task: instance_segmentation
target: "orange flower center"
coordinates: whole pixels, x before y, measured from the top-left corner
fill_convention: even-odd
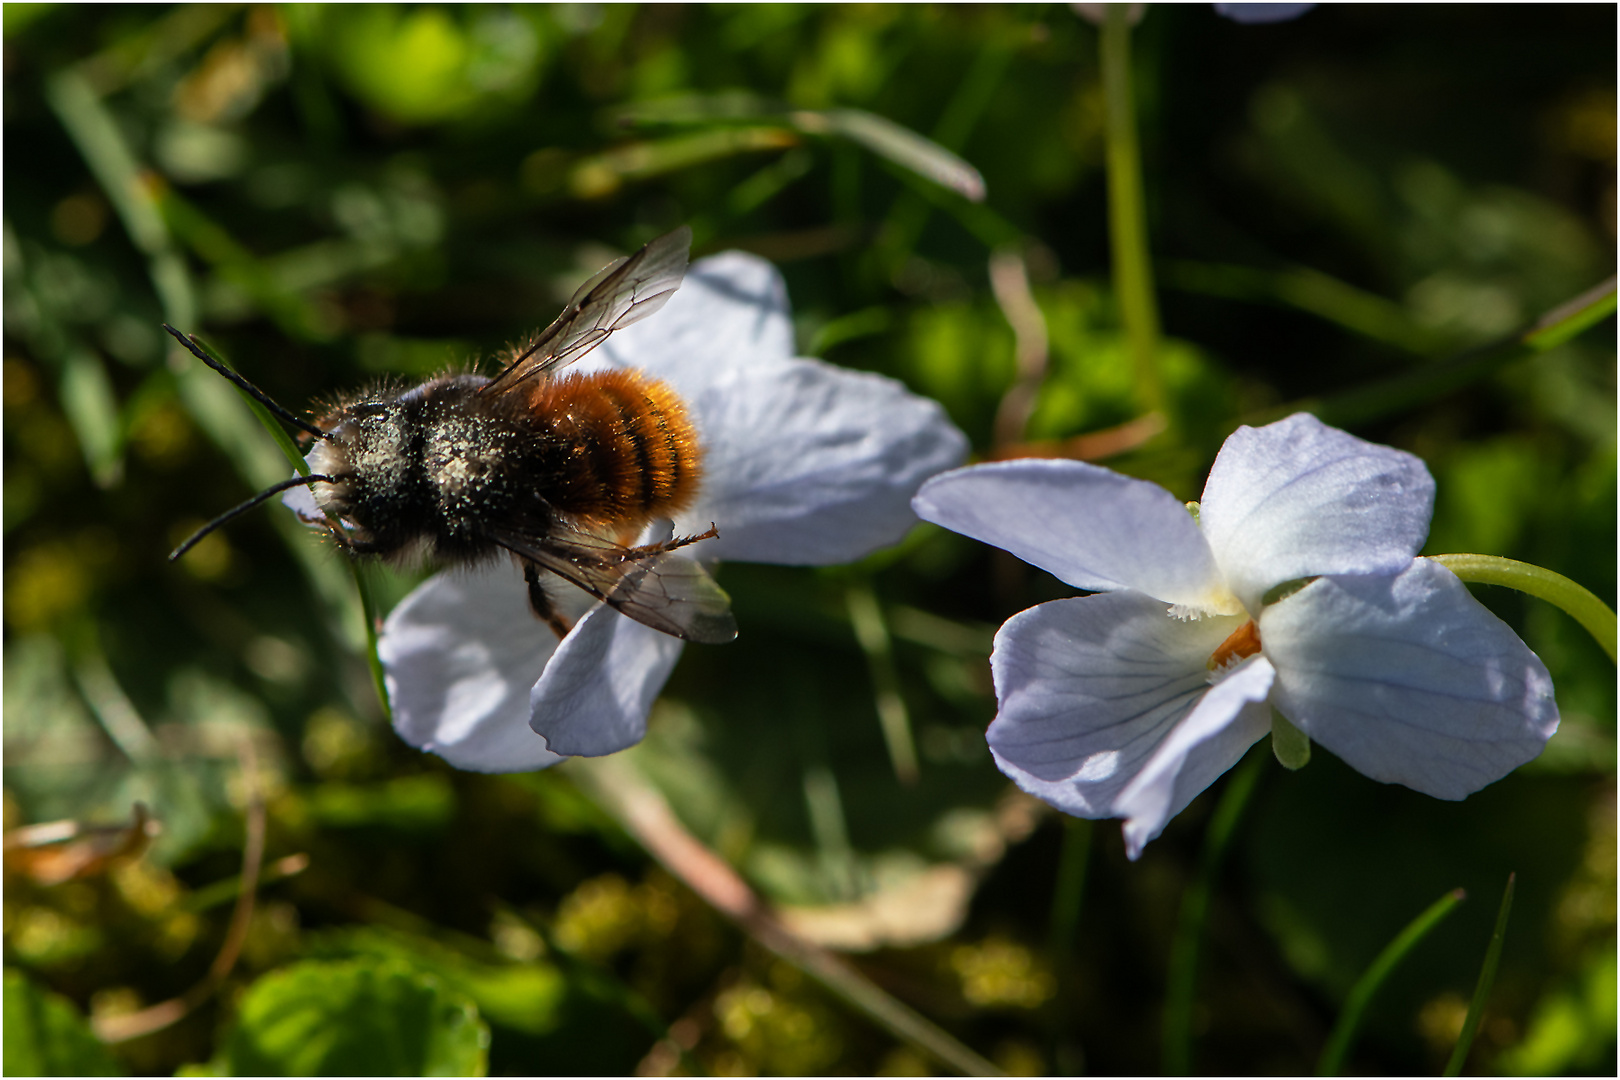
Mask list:
[[[1207,668],[1212,671],[1222,668],[1233,662],[1253,656],[1261,651],[1261,641],[1255,622],[1251,620],[1246,622],[1231,634],[1212,654],[1207,664]]]

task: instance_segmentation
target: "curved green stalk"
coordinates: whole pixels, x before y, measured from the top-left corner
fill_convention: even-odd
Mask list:
[[[1352,988],[1319,1060],[1316,1076],[1335,1076],[1340,1074],[1365,1009],[1389,975],[1406,955],[1465,898],[1465,891],[1459,888],[1447,893],[1431,905],[1396,936],[1374,960],[1367,970]]]
[[[1597,641],[1613,662],[1617,658],[1617,625],[1615,613],[1593,593],[1562,575],[1531,564],[1495,556],[1459,553],[1428,556],[1464,581],[1506,586],[1547,601],[1563,610],[1581,624]]]
[[[1115,286],[1121,318],[1134,366],[1138,398],[1145,411],[1162,411],[1165,402],[1164,387],[1157,364],[1159,328],[1148,240],[1142,174],[1131,83],[1129,4],[1109,3],[1101,30],[1100,43],[1103,94],[1105,103],[1110,238]]]
[[[1197,878],[1184,893],[1171,950],[1162,1033],[1163,1068],[1166,1075],[1189,1075],[1191,1070],[1191,1027],[1199,956],[1213,884],[1239,820],[1263,768],[1266,755],[1252,752],[1233,772],[1209,825]]]

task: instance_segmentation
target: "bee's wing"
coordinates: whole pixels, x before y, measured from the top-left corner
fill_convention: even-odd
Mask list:
[[[578,531],[568,530],[541,538],[506,536],[497,538],[501,546],[580,587],[640,623],[678,638],[704,643],[723,643],[735,639],[737,631],[728,596],[697,561],[659,548],[631,548]]]
[[[649,316],[661,308],[680,285],[688,264],[692,230],[684,226],[653,240],[632,255],[613,262],[580,287],[561,314],[522,349],[500,373],[479,391],[488,394],[502,394],[531,378],[558,369],[582,357],[615,330]]]

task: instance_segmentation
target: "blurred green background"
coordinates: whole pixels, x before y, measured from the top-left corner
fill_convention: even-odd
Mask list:
[[[802,353],[893,376],[943,403],[983,456],[1021,442],[1117,450],[1105,462],[1194,498],[1222,437],[1307,399],[1328,401],[1490,346],[1614,272],[1616,12],[1612,6],[1324,6],[1291,23],[1239,26],[1204,5],[1152,7],[1133,35],[1138,117],[1162,325],[1167,429],[1149,441],[1107,435],[1142,415],[1110,283],[1098,30],[1066,6],[75,6],[5,5],[4,404],[5,823],[127,824],[138,801],[162,824],[145,856],[61,868],[77,849],[8,848],[5,906],[7,1072],[914,1073],[944,1069],[742,934],[648,856],[598,803],[590,762],[523,777],[461,774],[395,740],[372,690],[349,570],[277,507],[234,521],[175,566],[164,555],[196,526],[287,471],[281,455],[225,381],[177,357],[160,323],[199,333],[276,399],[296,410],[389,374],[415,378],[493,351],[550,320],[577,283],[613,255],[688,222],[698,255],[739,247],[771,258],[786,276]],[[868,979],[1009,1072],[1156,1072],[1171,938],[1223,784],[1206,793],[1131,865],[1116,824],[1067,821],[1013,792],[987,754],[990,634],[1005,617],[1068,590],[1009,558],[931,527],[849,569],[722,568],[743,633],[734,646],[687,649],[642,746],[623,756],[698,835],[811,937],[844,949]],[[1361,778],[1324,752],[1295,774],[1267,759],[1214,887],[1192,1020],[1196,1072],[1309,1072],[1352,983],[1395,932],[1448,888],[1471,898],[1415,951],[1373,1003],[1349,1065],[1363,1073],[1437,1073],[1455,1041],[1509,871],[1519,883],[1500,973],[1469,1072],[1610,1073],[1615,1065],[1615,668],[1567,615],[1503,590],[1475,589],[1548,663],[1564,722],[1542,758],[1461,804]],[[1483,551],[1548,566],[1615,603],[1615,330],[1610,320],[1556,350],[1478,368],[1442,394],[1361,397],[1351,430],[1421,454],[1440,484],[1429,552]],[[225,944],[242,867],[245,807],[265,806],[264,882],[230,974],[161,1030],[104,1048],[88,1032],[196,987]],[[992,258],[1024,270],[1050,339],[1023,433],[996,417],[1018,376],[1014,334],[992,287]],[[893,124],[972,164],[988,194],[977,202],[917,171],[916,147]],[[415,581],[374,571],[367,579],[387,606]]]

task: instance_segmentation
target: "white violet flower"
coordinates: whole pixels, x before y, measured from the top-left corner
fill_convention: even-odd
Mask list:
[[[1046,603],[1012,617],[998,631],[991,660],[999,710],[986,735],[996,763],[1019,786],[1065,812],[1087,818],[1122,817],[1128,856],[1134,859],[1168,822],[1270,730],[1272,709],[1363,774],[1444,799],[1459,800],[1537,756],[1559,724],[1551,680],[1543,663],[1448,570],[1416,555],[1428,533],[1435,486],[1421,459],[1361,440],[1301,413],[1262,428],[1241,427],[1223,444],[1195,513],[1160,486],[1077,461],[1019,460],[962,468],[930,479],[912,502],[920,517],[1006,550],[1091,595]]]
[[[699,261],[661,312],[618,331],[570,371],[631,367],[669,384],[681,397],[703,444],[703,472],[697,500],[663,531],[697,534],[716,524],[720,535],[686,550],[695,558],[803,565],[841,564],[898,541],[916,522],[908,502],[924,479],[963,460],[967,442],[936,403],[914,395],[894,380],[796,357],[784,281],[769,263],[747,254],[731,253]],[[673,669],[684,642],[631,620],[572,586],[558,584],[551,596],[577,622],[562,641],[531,613],[522,576],[507,560],[478,571],[439,573],[410,594],[386,619],[378,645],[398,734],[462,769],[493,772],[534,770],[573,755],[599,756],[632,746],[643,737],[649,708]]]

